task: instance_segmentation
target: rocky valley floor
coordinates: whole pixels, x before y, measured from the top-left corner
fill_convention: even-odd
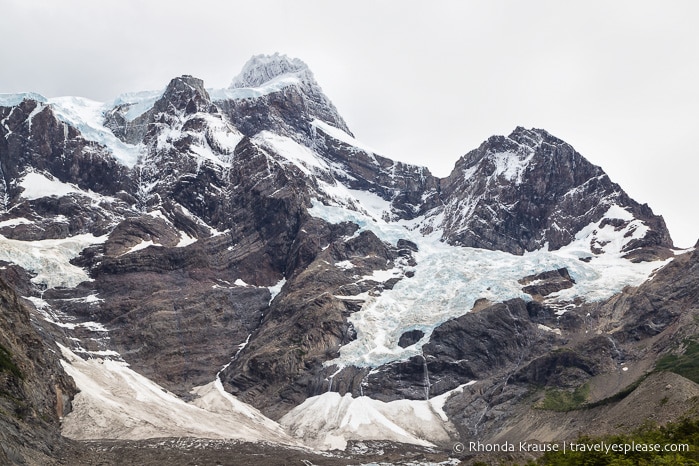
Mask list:
[[[173,438],[142,441],[103,441],[75,442],[60,452],[56,465],[93,466],[131,465],[158,466],[164,465],[181,466],[201,466],[210,465],[233,466],[276,466],[291,465],[344,466],[365,464],[406,465],[454,465],[460,462],[453,452],[443,452],[406,445],[383,442],[355,443],[347,451],[321,454],[303,449],[290,449],[268,444],[201,439]]]

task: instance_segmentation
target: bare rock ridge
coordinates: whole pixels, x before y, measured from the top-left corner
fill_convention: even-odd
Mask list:
[[[154,105],[153,110],[155,114],[162,113],[173,113],[178,111],[182,111],[187,115],[193,114],[199,112],[215,111],[215,108],[211,107],[211,101],[208,93],[204,88],[203,80],[187,75],[174,79],[170,82],[163,95]]]
[[[640,205],[634,201],[598,167],[587,161],[568,144],[543,130],[529,130],[518,127],[508,137],[498,136],[491,137],[478,148],[459,159],[452,174],[440,183],[445,203],[444,238],[452,244],[502,250],[517,254],[542,248],[546,244],[552,251],[570,243],[585,226],[602,218],[611,205],[617,205],[628,209],[636,219],[641,220],[651,227],[645,236],[624,245],[625,253],[640,248],[661,249],[671,247],[672,243],[662,218],[654,215],[646,205]],[[615,228],[626,227],[620,223]]]
[[[115,358],[187,401],[197,396],[191,390],[217,380],[227,392],[277,421],[309,399],[331,392],[382,401],[418,401],[452,394],[444,407],[457,432],[475,438],[493,438],[505,427],[517,431],[529,412],[533,385],[539,402],[545,389],[572,390],[589,383],[592,402],[611,397],[652,370],[662,354],[682,355],[678,338],[691,339],[699,332],[692,318],[697,306],[696,251],[678,256],[662,218],[632,198],[568,144],[541,129],[516,128],[509,136],[493,136],[459,159],[449,177],[437,178],[426,168],[399,162],[366,149],[353,135],[304,62],[278,55],[253,57],[228,89],[208,89],[192,75],[174,78],[161,93],[137,93],[105,105],[81,99],[0,98],[0,248],[3,306],[0,322],[1,393],[1,433],[22,457],[33,453],[21,449],[24,428],[57,432],[58,418],[50,413],[44,422],[14,421],[10,405],[20,399],[29,412],[44,413],[55,398],[68,408],[75,390],[57,362],[52,342],[59,342],[83,358]],[[29,449],[47,457],[59,440],[30,444]],[[347,356],[348,347],[374,344],[353,360]],[[382,305],[389,320],[366,314]],[[31,378],[44,378],[32,392],[25,383]]]

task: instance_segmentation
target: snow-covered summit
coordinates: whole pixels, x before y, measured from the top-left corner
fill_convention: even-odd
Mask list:
[[[330,99],[326,96],[307,65],[301,60],[277,53],[271,55],[257,55],[248,60],[239,74],[228,88],[208,90],[211,99],[239,128],[245,134],[255,134],[263,130],[268,130],[294,138],[307,140],[311,137],[309,123],[314,120],[320,120],[352,136],[351,132]],[[238,121],[238,115],[253,112],[257,115],[254,120]],[[272,100],[280,103],[273,105]],[[260,124],[253,125],[254,121]]]
[[[253,88],[260,87],[280,77],[287,77],[296,78],[301,80],[313,82],[313,76],[307,65],[301,60],[297,58],[291,58],[282,54],[276,53],[272,55],[258,55],[254,56],[246,63],[238,76],[233,79],[230,88]]]
[[[33,100],[44,103],[47,102],[47,98],[40,94],[32,92],[23,92],[19,93],[0,94],[0,106],[8,107],[17,105],[26,99]]]
[[[285,90],[291,87],[299,89],[304,95],[309,96],[314,100],[323,101],[325,106],[330,102],[324,95],[308,66],[301,60],[297,58],[291,58],[282,54],[276,53],[272,55],[257,55],[248,60],[241,71],[233,80],[229,88],[208,90],[213,101],[247,99],[256,98]]]

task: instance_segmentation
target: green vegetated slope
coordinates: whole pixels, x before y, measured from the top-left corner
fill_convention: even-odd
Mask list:
[[[570,443],[566,451],[546,452],[536,463],[530,461],[529,465],[565,466],[570,465],[608,465],[612,466],[653,465],[699,465],[699,420],[685,419],[676,423],[671,423],[661,427],[648,425],[628,434],[614,435],[598,437],[581,437],[576,442],[572,452]]]

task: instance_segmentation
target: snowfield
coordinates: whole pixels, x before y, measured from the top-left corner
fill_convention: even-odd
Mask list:
[[[82,250],[91,245],[103,243],[107,239],[107,235],[99,237],[89,234],[84,234],[62,239],[49,239],[33,241],[23,241],[10,239],[0,235],[0,260],[14,263],[35,274],[31,282],[44,285],[48,288],[61,287],[74,287],[82,282],[91,280],[85,270],[71,264],[70,260],[78,256]]]
[[[457,433],[454,427],[449,421],[443,410],[444,403],[451,395],[461,391],[469,383],[429,400],[399,400],[388,402],[378,401],[365,396],[354,398],[348,393],[343,396],[335,392],[328,392],[321,395],[309,398],[284,416],[279,422],[296,437],[303,438],[307,445],[320,450],[345,449],[349,440],[387,440],[429,447],[438,444],[447,444]]]
[[[190,403],[186,402],[129,368],[127,363],[113,360],[100,358],[84,360],[65,347],[61,346],[64,369],[75,381],[80,390],[73,402],[73,410],[63,420],[62,434],[77,440],[95,439],[143,439],[165,437],[195,437],[217,439],[238,439],[255,442],[260,441],[299,447],[300,443],[288,435],[278,424],[262,415],[259,411],[239,401],[224,391],[219,379],[193,391],[197,398]]]
[[[47,103],[51,106],[57,118],[77,128],[85,139],[96,142],[106,147],[119,162],[130,168],[134,166],[144,154],[145,148],[142,144],[136,145],[124,143],[113,134],[111,130],[104,126],[104,113],[111,109],[111,103],[107,104],[80,97],[59,97],[47,99]]]

